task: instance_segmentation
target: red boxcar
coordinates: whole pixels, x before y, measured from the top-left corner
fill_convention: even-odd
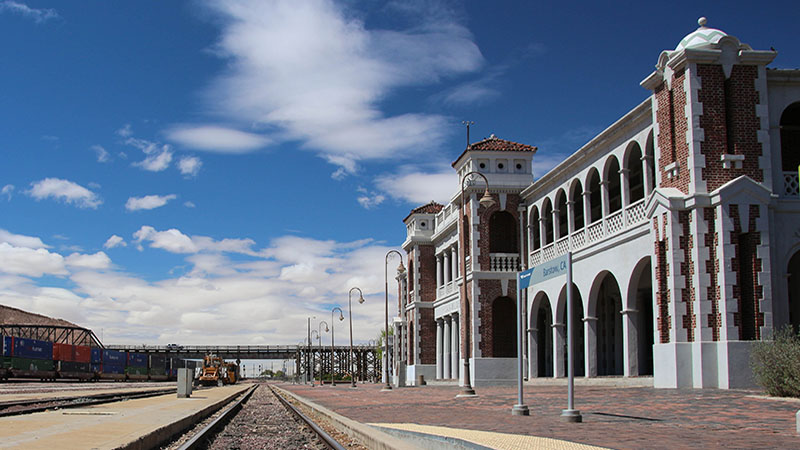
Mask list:
[[[69,344],[53,343],[53,361],[67,361],[71,362],[74,361],[74,346]]]
[[[89,363],[91,359],[91,347],[87,346],[79,346],[77,345],[73,347],[74,353],[74,357],[73,361],[78,362],[85,363]]]

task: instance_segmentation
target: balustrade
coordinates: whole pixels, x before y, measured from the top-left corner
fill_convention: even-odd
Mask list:
[[[519,255],[514,253],[490,253],[490,271],[497,272],[514,272],[519,271],[520,267]]]
[[[787,196],[796,197],[800,196],[800,174],[796,171],[790,171],[788,172],[783,172],[784,178],[784,195]]]

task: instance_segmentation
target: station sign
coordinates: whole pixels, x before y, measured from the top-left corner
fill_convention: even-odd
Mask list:
[[[517,278],[519,289],[525,289],[532,285],[536,284],[561,275],[566,275],[568,262],[568,253],[557,258],[538,265],[519,273]]]

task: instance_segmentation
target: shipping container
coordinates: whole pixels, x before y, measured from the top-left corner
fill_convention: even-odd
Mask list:
[[[12,356],[20,358],[52,360],[53,354],[53,346],[52,342],[42,341],[32,339],[18,338],[13,339],[13,354]]]
[[[13,338],[10,336],[2,336],[2,356],[7,357],[11,357],[13,353]]]
[[[81,362],[61,361],[57,365],[59,372],[90,372],[90,364]]]
[[[157,355],[154,355],[150,356],[150,367],[167,367],[167,365],[168,359],[164,356]]]
[[[129,366],[125,369],[125,373],[129,374],[130,375],[147,375],[149,370],[145,367],[141,367]]]
[[[96,347],[91,349],[91,353],[90,362],[94,364],[101,364],[103,360],[102,357],[102,349]]]
[[[56,361],[74,361],[74,346],[69,344],[57,343],[53,343],[52,359]]]
[[[75,345],[73,348],[73,354],[74,356],[73,361],[78,362],[87,363],[91,363],[91,348],[88,346],[82,346]]]
[[[91,372],[100,373],[101,371],[101,367],[102,367],[100,363],[90,363],[90,370]]]
[[[147,368],[148,358],[147,354],[131,352],[127,354],[127,365],[130,367],[142,367]]]
[[[116,365],[120,364],[124,366],[127,360],[125,351],[123,352],[112,350],[102,350],[102,361],[103,365],[110,364]]]
[[[7,356],[4,356],[0,357],[0,368],[5,369],[11,368],[11,362],[12,358]]]
[[[111,364],[103,363],[101,367],[101,373],[108,374],[125,374],[125,368],[124,364],[117,364],[109,363]]]
[[[54,371],[55,369],[54,364],[52,360],[37,359],[31,358],[11,357],[11,369],[27,372],[35,372]]]

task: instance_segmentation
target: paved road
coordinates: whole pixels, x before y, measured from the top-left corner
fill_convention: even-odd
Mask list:
[[[800,448],[800,437],[795,432],[795,414],[800,407],[800,400],[769,399],[748,391],[656,389],[645,387],[576,386],[576,408],[582,412],[584,423],[568,424],[559,419],[560,411],[566,407],[566,388],[562,386],[525,386],[525,400],[532,414],[527,417],[511,416],[511,407],[516,401],[516,386],[478,387],[478,398],[456,399],[459,387],[434,385],[396,389],[390,392],[380,392],[381,385],[361,385],[353,391],[348,385],[317,387],[285,384],[281,386],[343,415],[363,423],[406,423],[554,438],[574,442],[619,449],[742,448]]]

